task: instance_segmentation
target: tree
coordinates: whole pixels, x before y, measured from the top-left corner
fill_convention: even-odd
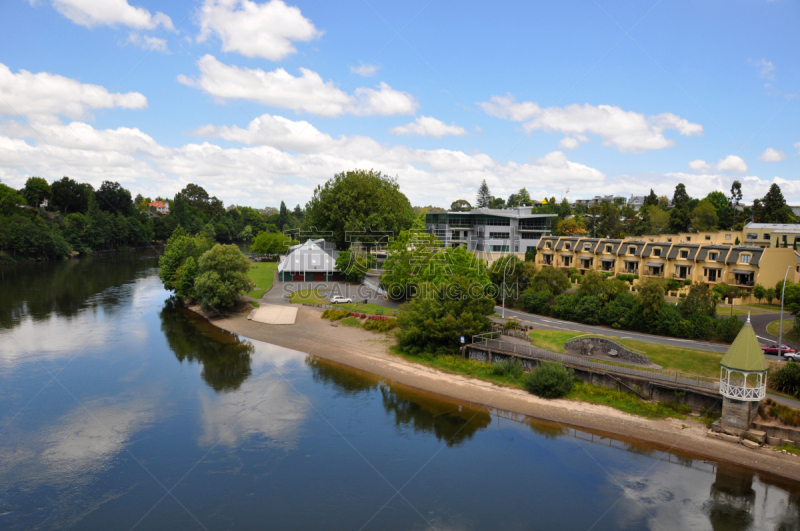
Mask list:
[[[572,215],[572,209],[569,202],[567,198],[565,197],[560,204],[558,214],[559,218],[563,219],[568,216]]]
[[[471,210],[472,208],[469,202],[462,199],[460,199],[453,202],[450,207],[450,210],[454,212],[466,212]]]
[[[673,196],[672,202],[674,208],[681,208],[686,206],[691,199],[686,190],[684,183],[679,183],[676,187]]]
[[[652,278],[648,278],[638,284],[638,293],[636,299],[638,304],[641,306],[643,315],[646,316],[658,313],[665,304],[665,288],[664,283],[660,280]]]
[[[537,291],[545,291],[554,296],[562,294],[570,288],[570,281],[566,272],[558,268],[552,267],[543,267],[535,274],[531,282],[530,287]]]
[[[303,217],[304,217],[304,212],[300,205],[298,203],[293,210],[293,214],[298,221],[302,221]]]
[[[731,205],[733,221],[732,222],[734,229],[735,229],[737,210],[738,212],[738,205],[742,198],[742,185],[740,181],[734,180],[731,187],[730,205]]]
[[[20,194],[24,197],[27,204],[32,207],[39,207],[43,201],[50,198],[51,194],[51,187],[44,178],[38,177],[29,177],[26,182]]]
[[[658,205],[649,205],[644,208],[644,217],[646,220],[645,229],[648,234],[660,234],[668,227],[670,215],[669,213],[663,210]]]
[[[116,182],[104,181],[95,193],[95,198],[97,202],[99,209],[111,213],[118,213],[124,215],[131,215],[133,212],[133,203],[131,197],[131,193]]]
[[[619,236],[621,229],[620,212],[617,206],[610,201],[604,200],[599,204],[590,208],[590,223],[588,228],[591,232],[593,236],[601,237],[616,238]]]
[[[440,284],[425,282],[420,285],[420,290],[411,302],[401,306],[397,319],[399,329],[397,333],[398,345],[410,354],[452,354],[458,352],[460,345],[459,336],[464,336],[468,343],[472,336],[488,331],[492,326],[488,316],[494,312],[495,303],[493,299],[484,293],[485,285],[477,284],[471,278],[461,275],[454,275],[445,283]]]
[[[370,266],[368,256],[362,251],[351,247],[351,249],[339,252],[338,256],[335,262],[336,269],[342,273],[348,282],[357,283],[361,281],[366,275]]]
[[[753,289],[752,295],[760,302],[765,298],[767,289],[762,285],[758,284],[756,284]]]
[[[756,222],[769,223],[787,223],[791,221],[790,215],[786,208],[786,202],[780,188],[777,184],[773,183],[770,187],[766,195],[761,199],[755,199],[753,206],[753,214]]]
[[[517,196],[518,206],[531,206],[533,203],[528,191],[524,187],[519,190]]]
[[[397,237],[401,232],[410,228],[414,220],[414,214],[408,199],[400,190],[396,179],[385,176],[376,171],[354,170],[337,174],[323,185],[317,187],[311,200],[307,205],[304,224],[319,231],[331,231],[333,240],[339,249],[347,249],[352,241],[360,241],[367,244],[380,240],[385,241],[386,236]]]
[[[773,300],[776,298],[775,288],[767,288],[764,293],[764,297],[767,301],[767,303],[771,305]]]
[[[688,295],[678,304],[683,316],[687,318],[698,315],[707,315],[713,318],[716,314],[716,304],[711,290],[707,284],[700,282],[691,285]]]
[[[251,252],[260,255],[279,255],[285,253],[291,245],[298,244],[292,238],[280,232],[274,233],[261,232],[254,238],[250,248]]]
[[[78,183],[72,179],[66,176],[61,179],[54,182],[51,186],[51,191],[52,205],[65,214],[76,212],[84,213],[88,210],[89,200],[94,192],[92,186],[87,183]]]
[[[4,216],[10,216],[18,212],[19,208],[18,205],[24,205],[26,202],[25,198],[14,189],[6,185],[0,183],[0,214]]]
[[[703,199],[693,211],[691,215],[691,223],[694,231],[699,232],[715,231],[717,229],[718,219],[717,211],[712,203],[707,199]]]
[[[586,234],[587,231],[584,227],[584,223],[582,218],[573,217],[561,220],[557,223],[557,233],[567,235]]]
[[[246,225],[238,235],[239,239],[243,241],[248,242],[252,239],[253,235],[253,231],[251,226],[250,225]]]
[[[476,208],[485,208],[489,207],[492,197],[488,186],[485,179],[484,179],[479,187],[477,192],[476,203]]]
[[[159,260],[159,267],[158,274],[165,289],[175,291],[180,283],[181,279],[180,272],[181,268],[190,256],[197,261],[203,253],[210,249],[213,242],[203,235],[193,236],[189,235],[183,227],[178,226],[168,240],[163,253]]]
[[[669,218],[668,231],[672,233],[688,232],[691,224],[691,217],[688,208],[684,206],[683,208],[675,207],[670,211]]]
[[[644,198],[643,207],[654,206],[659,206],[659,200],[658,196],[654,192],[651,188],[649,195]]]
[[[489,208],[496,209],[502,209],[506,207],[505,201],[501,198],[497,197],[492,197],[490,201]]]
[[[713,206],[716,212],[718,220],[718,228],[725,230],[732,228],[732,219],[731,206],[727,197],[723,192],[718,191],[714,191],[709,193],[705,200],[709,201]]]
[[[278,229],[282,231],[286,229],[289,219],[288,211],[284,201],[281,201],[279,212],[278,222],[277,223]]]
[[[223,313],[233,308],[243,292],[253,289],[254,285],[247,274],[250,268],[250,262],[239,249],[236,245],[227,245],[217,244],[202,255],[198,261],[197,268],[197,276],[194,287],[196,294],[200,301],[204,311],[214,310]]]

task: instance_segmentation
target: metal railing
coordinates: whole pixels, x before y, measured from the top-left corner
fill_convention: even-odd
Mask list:
[[[725,381],[720,381],[719,389],[720,393],[727,397],[747,401],[754,401],[763,399],[766,395],[766,383],[754,388],[747,388],[730,384]]]
[[[670,371],[639,369],[618,365],[614,365],[586,359],[581,356],[553,352],[538,347],[508,342],[487,337],[498,332],[473,336],[473,345],[479,348],[482,347],[498,351],[505,354],[533,359],[540,359],[565,363],[576,366],[580,366],[602,371],[641,377],[656,380],[717,390],[720,386],[719,379]]]

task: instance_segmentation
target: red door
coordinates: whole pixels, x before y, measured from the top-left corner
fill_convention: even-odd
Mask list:
[[[313,280],[316,281],[324,281],[324,273],[314,273],[313,276]]]
[[[295,273],[293,277],[293,281],[304,281],[304,275],[301,273]]]

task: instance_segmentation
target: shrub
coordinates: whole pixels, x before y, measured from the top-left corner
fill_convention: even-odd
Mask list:
[[[378,332],[387,332],[396,327],[397,325],[396,319],[387,319],[383,320],[368,320],[363,323],[363,329]]]
[[[668,402],[664,401],[660,401],[659,404],[661,406],[672,410],[678,413],[685,415],[690,414],[692,410],[690,406],[684,403]]]
[[[530,393],[543,398],[556,398],[564,396],[571,391],[574,381],[573,371],[565,367],[559,363],[551,362],[543,362],[531,372],[525,375],[524,380],[525,387]]]
[[[677,291],[683,284],[683,282],[676,279],[670,278],[672,279],[667,279],[666,286],[667,290],[672,291]]]
[[[673,291],[671,293],[670,291],[670,296],[673,297],[677,297],[677,292]]]
[[[605,278],[609,278],[613,276],[614,274],[610,272],[601,272],[601,277]]]
[[[732,343],[738,335],[744,325],[744,323],[734,316],[729,316],[729,317],[717,319],[715,335],[719,340],[728,343]]]
[[[351,316],[351,312],[347,310],[329,309],[323,312],[321,317],[325,319],[329,319],[331,321],[336,321]]]
[[[512,320],[510,320],[505,323],[504,324],[504,329],[507,330],[518,330],[522,328],[521,324],[519,322]]]
[[[498,376],[506,376],[512,379],[517,379],[521,377],[523,372],[519,359],[513,358],[512,359],[500,361],[492,365],[492,374]]]
[[[690,286],[692,283],[691,279],[685,279],[683,283],[684,283],[684,286]]]
[[[570,278],[571,282],[580,284],[579,283],[581,282],[581,275],[579,274],[572,274]]]
[[[622,280],[628,282],[632,285],[635,280],[639,278],[638,275],[634,274],[628,274],[622,273],[617,275],[617,279]]]
[[[763,415],[764,412],[770,417],[779,419],[783,423],[790,426],[800,426],[800,410],[795,409],[785,405],[776,403],[771,399],[767,399],[766,404],[762,403],[759,407],[759,413]]]
[[[791,395],[800,398],[800,364],[793,362],[788,362],[778,369],[770,372],[768,376],[769,387],[777,391]]]
[[[687,294],[685,293],[679,293],[679,298],[686,298]]]

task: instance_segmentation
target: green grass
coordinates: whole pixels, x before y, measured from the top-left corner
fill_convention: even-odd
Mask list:
[[[780,311],[780,303],[776,304],[762,304],[755,303],[741,306],[741,308],[748,308],[770,312],[779,313]]]
[[[343,304],[339,303],[334,306],[356,312],[375,315],[379,315],[393,316],[396,310],[383,306],[378,305],[371,303],[364,304],[360,303],[347,303]],[[322,304],[331,305],[330,301],[311,289],[299,290],[292,293],[289,299],[291,303],[300,304]]]
[[[776,320],[769,323],[767,327],[767,333],[777,337],[779,336],[780,328],[780,320]],[[793,329],[794,320],[788,319],[783,319],[783,337],[786,338]]]
[[[670,417],[685,418],[680,405],[675,405],[664,403],[654,403],[646,401],[633,394],[576,381],[572,390],[565,398],[573,400],[605,405],[615,408],[628,413],[649,418],[665,418]],[[410,361],[418,363],[449,373],[462,375],[487,381],[497,384],[510,387],[524,389],[524,384],[522,379],[509,374],[497,374],[492,365],[479,361],[463,359],[459,356],[439,356],[411,355],[394,345],[390,349],[393,353]]]
[[[362,328],[363,324],[361,320],[355,317],[347,317],[339,321],[342,325],[357,328]]]
[[[260,303],[256,301],[248,301],[253,307],[258,308],[260,307]]]
[[[717,306],[717,315],[723,317],[736,316],[743,315],[747,315],[751,312],[746,307],[740,306],[733,306],[733,312],[731,313],[731,306],[723,306],[719,305],[721,306]]]
[[[773,451],[778,451],[785,450],[788,452],[786,453],[791,453],[796,455],[800,455],[800,448],[797,447],[793,445],[785,444],[784,445],[778,446],[773,448]]]
[[[679,403],[675,404],[663,402],[655,403],[646,401],[631,393],[618,391],[614,389],[588,384],[581,382],[576,382],[565,398],[596,404],[606,405],[631,414],[648,418],[666,418],[670,417],[685,418]]]
[[[724,354],[714,352],[687,348],[663,345],[633,340],[608,337],[611,339],[636,350],[644,352],[654,363],[662,366],[663,370],[674,371],[711,377],[718,377],[720,368],[719,363]],[[576,332],[539,329],[530,333],[532,343],[536,346],[557,352],[564,352],[563,345],[569,340],[585,334]]]
[[[246,293],[249,296],[255,298],[261,298],[266,291],[270,289],[274,281],[274,274],[278,266],[278,262],[261,262],[251,264],[251,269],[247,272],[251,280],[258,288]]]

